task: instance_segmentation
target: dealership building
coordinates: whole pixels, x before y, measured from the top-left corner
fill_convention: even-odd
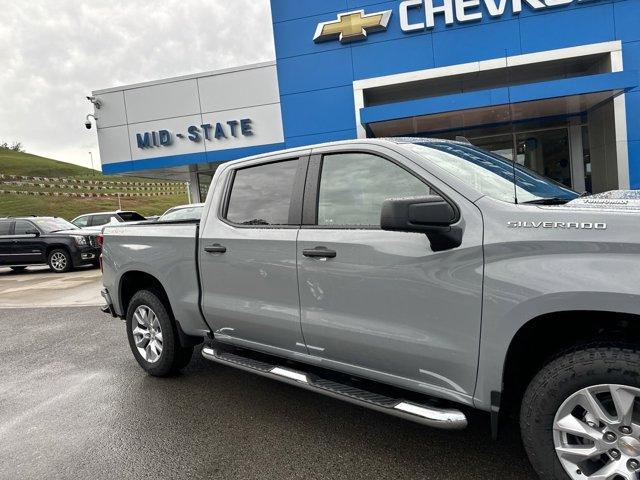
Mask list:
[[[499,154],[580,191],[598,192],[640,187],[640,0],[393,0],[271,0],[276,61],[95,91],[96,117],[103,173],[189,180],[192,202],[203,198],[219,163],[260,153],[335,140],[397,136],[465,138],[476,145]]]

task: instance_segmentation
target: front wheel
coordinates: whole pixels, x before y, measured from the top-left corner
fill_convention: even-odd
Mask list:
[[[589,347],[573,351],[559,357],[544,367],[531,382],[523,399],[520,419],[523,442],[530,460],[541,478],[557,480],[634,480],[640,477],[640,352],[634,348],[626,348],[621,345]]]
[[[72,268],[72,262],[71,257],[67,251],[63,249],[54,249],[49,253],[48,258],[48,264],[51,270],[56,273],[64,273],[70,271]]]
[[[193,351],[193,347],[187,348],[181,346],[170,314],[158,293],[151,290],[141,290],[134,295],[129,305],[126,318],[127,332],[130,347],[137,361],[142,368],[151,375],[161,377],[172,375],[186,366],[190,361]]]

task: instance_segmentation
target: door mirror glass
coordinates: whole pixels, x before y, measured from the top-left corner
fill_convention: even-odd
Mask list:
[[[389,199],[383,202],[380,221],[382,230],[408,232],[425,233],[429,237],[433,251],[446,250],[460,246],[462,239],[462,228],[458,224],[458,214],[451,204],[439,195],[427,195],[429,196]]]

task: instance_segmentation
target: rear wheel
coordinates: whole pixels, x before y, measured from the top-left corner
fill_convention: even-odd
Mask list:
[[[588,347],[565,354],[548,364],[538,373],[529,386],[523,399],[520,421],[524,445],[534,467],[543,479],[604,480],[635,480],[640,473],[640,352],[634,348],[626,348],[621,345]]]
[[[134,356],[142,368],[151,375],[160,377],[172,375],[187,365],[191,359],[193,348],[186,348],[181,346],[171,315],[162,300],[162,296],[152,290],[141,290],[134,295],[128,307],[126,320],[128,340]]]
[[[62,249],[54,249],[49,253],[48,258],[48,264],[51,270],[56,273],[64,273],[70,271],[72,268],[72,263],[71,258],[69,254],[66,250]]]

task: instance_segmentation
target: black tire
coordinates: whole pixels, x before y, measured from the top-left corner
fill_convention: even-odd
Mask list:
[[[50,269],[55,273],[65,273],[71,271],[73,267],[71,256],[67,250],[62,248],[58,248],[51,251],[48,256],[47,261]],[[62,257],[64,257],[64,261],[60,260]]]
[[[553,436],[553,424],[557,411],[566,400],[577,391],[587,387],[604,384],[619,384],[640,388],[640,351],[634,347],[628,347],[622,344],[591,345],[567,352],[547,364],[534,378],[529,385],[523,398],[520,416],[521,435],[528,456],[535,470],[543,480],[566,480],[570,478],[566,473],[556,454]]]
[[[27,267],[25,266],[11,266],[10,269],[15,272],[21,272],[25,271]]]
[[[134,295],[127,309],[126,322],[127,335],[130,347],[139,365],[148,373],[153,376],[160,377],[170,376],[178,372],[188,364],[194,348],[184,348],[180,344],[173,319],[162,299],[164,297],[154,290],[141,290]],[[153,362],[149,362],[142,356],[135,343],[133,331],[134,327],[134,314],[140,306],[145,306],[151,309],[158,319],[162,332],[162,350],[158,359]]]

